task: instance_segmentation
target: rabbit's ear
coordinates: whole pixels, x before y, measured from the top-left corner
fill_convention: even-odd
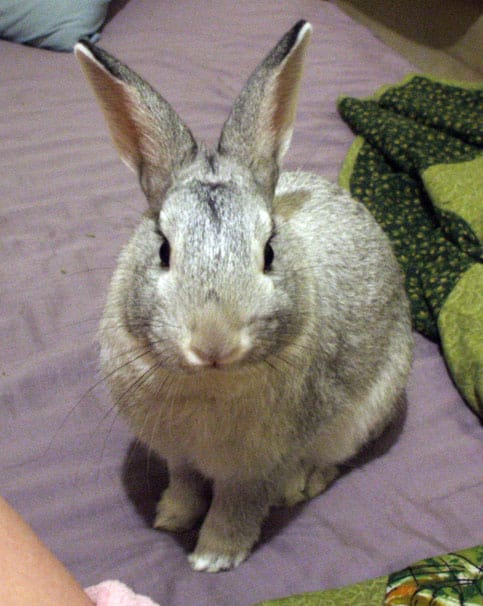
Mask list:
[[[197,145],[191,133],[168,103],[152,87],[129,68],[121,63],[104,50],[84,40],[75,45],[75,53],[96,95],[104,113],[115,145],[123,161],[139,175],[141,184],[150,204],[159,210],[160,200],[164,192],[170,183],[173,173],[185,163],[193,159],[197,150]]]
[[[309,22],[299,21],[279,42],[254,72],[236,100],[230,115],[223,128],[218,148],[220,153],[231,155],[251,167],[258,182],[269,193],[273,193],[282,159],[288,148],[290,143],[296,111],[298,92],[303,69],[306,48],[310,40],[312,28]]]

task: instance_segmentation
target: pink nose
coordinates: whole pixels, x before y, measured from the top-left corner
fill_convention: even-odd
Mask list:
[[[188,355],[187,355],[189,363],[194,366],[210,366],[214,368],[228,364],[237,360],[240,353],[240,348],[236,346],[228,348],[207,347],[203,348],[194,344],[189,349]]]

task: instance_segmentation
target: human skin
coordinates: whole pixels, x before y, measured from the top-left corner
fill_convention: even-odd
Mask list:
[[[0,605],[5,606],[58,606],[66,604],[70,606],[93,606],[92,602],[71,574],[64,566],[47,548],[23,519],[12,508],[4,499],[0,497]]]

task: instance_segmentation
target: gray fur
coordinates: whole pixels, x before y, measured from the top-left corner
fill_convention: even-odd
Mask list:
[[[176,531],[191,527],[206,514],[190,564],[197,570],[216,571],[235,567],[250,553],[272,504],[290,505],[320,493],[337,476],[337,466],[351,457],[392,420],[403,395],[411,363],[412,340],[408,306],[398,266],[387,238],[364,207],[335,186],[317,176],[300,172],[277,174],[290,137],[303,56],[291,58],[304,50],[311,31],[301,22],[286,35],[249,80],[223,130],[217,152],[196,145],[188,162],[183,154],[188,140],[184,135],[179,149],[165,150],[159,164],[175,166],[163,192],[139,226],[121,256],[113,278],[99,333],[103,366],[119,408],[141,440],[167,460],[171,483],[160,500],[155,526]],[[155,123],[154,135],[162,130],[187,132],[174,113],[162,111],[143,123]],[[79,47],[78,54],[90,79],[100,57]],[[161,267],[158,250],[165,237],[171,246],[170,267]],[[112,73],[134,88],[144,87],[138,76]],[[273,266],[264,268],[264,251],[269,239],[274,251]],[[205,482],[213,484],[213,502],[206,503]],[[283,132],[256,133],[254,128],[278,129]],[[263,138],[258,148],[244,136]],[[104,79],[98,97],[109,97]],[[103,60],[96,69],[103,70],[110,62]],[[128,145],[136,146],[135,136]]]

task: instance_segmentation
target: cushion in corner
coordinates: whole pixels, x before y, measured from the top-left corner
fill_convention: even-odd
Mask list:
[[[82,37],[92,38],[100,29],[106,17],[109,0],[0,0],[0,37],[17,42],[48,49],[62,51],[71,51],[78,39]]]

